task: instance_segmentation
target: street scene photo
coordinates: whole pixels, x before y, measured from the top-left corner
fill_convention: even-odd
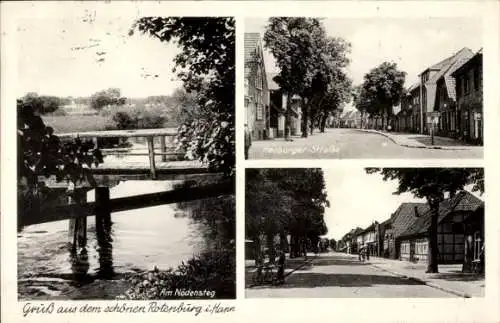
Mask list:
[[[245,158],[251,159],[390,158],[419,159],[452,158],[482,159],[484,134],[483,123],[483,78],[482,21],[473,17],[441,18],[344,18],[271,17],[269,18],[245,18],[244,55],[245,103]]]
[[[197,17],[141,16],[137,10],[114,12],[85,5],[76,7],[69,16],[41,16],[27,6],[24,18],[18,21],[17,139],[18,143],[17,286],[18,300],[135,300],[236,299],[235,166],[235,20],[231,17]]]
[[[483,168],[378,168],[339,167],[335,168],[247,168],[246,173],[245,210],[245,293],[247,298],[456,298],[484,297],[485,283],[485,244],[484,225],[485,197]]]

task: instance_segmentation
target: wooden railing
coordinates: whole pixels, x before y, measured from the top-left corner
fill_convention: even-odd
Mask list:
[[[106,216],[109,217],[112,212],[117,212],[155,206],[195,200],[224,195],[234,194],[235,190],[234,182],[229,180],[223,180],[217,183],[196,187],[183,187],[161,192],[136,195],[132,196],[110,199],[110,194],[109,187],[95,187],[95,202],[79,202],[77,201],[87,198],[83,195],[78,198],[70,198],[71,203],[66,205],[62,205],[43,207],[35,213],[36,217],[28,217],[23,220],[21,225],[30,225],[63,220],[83,218],[101,213],[99,210],[106,210]],[[82,190],[80,194],[86,194],[86,190]]]
[[[167,156],[179,156],[184,154],[176,151],[168,151],[167,148],[173,148],[166,145],[166,138],[174,138],[177,134],[177,129],[173,128],[163,128],[161,129],[150,129],[128,130],[91,131],[87,132],[81,132],[57,134],[57,136],[63,140],[70,138],[89,138],[93,140],[94,144],[98,147],[99,138],[134,138],[141,137],[146,138],[148,147],[148,153],[142,153],[132,152],[131,149],[123,148],[110,148],[101,149],[104,156],[110,155],[125,156],[149,156],[149,166],[150,174],[152,179],[157,179],[157,168],[155,162],[155,156],[162,156],[162,162],[167,162]],[[154,141],[155,136],[160,138],[160,152],[155,152]]]

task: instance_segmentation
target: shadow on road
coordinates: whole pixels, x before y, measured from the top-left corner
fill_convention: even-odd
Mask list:
[[[482,275],[478,274],[472,274],[474,273],[469,274],[460,272],[455,272],[457,273],[443,273],[435,274],[430,277],[440,279],[451,281],[478,281],[483,280],[486,278]]]
[[[369,287],[375,285],[421,285],[421,284],[412,280],[393,276],[371,275],[349,274],[334,274],[312,273],[304,273],[296,272],[287,279],[284,285],[280,286],[276,288],[303,288],[326,287],[330,286],[339,287]]]
[[[435,138],[435,145],[442,146],[451,146],[449,147],[456,146],[472,146],[471,144],[459,141],[445,140],[439,138]],[[407,138],[418,142],[427,146],[429,146],[432,144],[431,137],[427,137],[416,136],[412,137]]]

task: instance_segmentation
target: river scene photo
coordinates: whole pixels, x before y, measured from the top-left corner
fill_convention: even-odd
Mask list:
[[[83,268],[75,268],[68,247],[68,220],[25,226],[18,234],[18,295],[20,300],[41,299],[112,299],[124,294],[131,286],[134,275],[147,272],[157,268],[161,270],[174,269],[195,256],[213,252],[225,254],[233,253],[230,238],[224,234],[214,234],[217,230],[217,215],[213,215],[212,224],[205,220],[203,207],[212,204],[226,203],[234,197],[222,197],[178,204],[166,205],[112,213],[111,218],[111,242],[107,251],[100,248],[96,238],[95,217],[89,217],[87,225],[87,241],[88,268],[83,275],[79,274]],[[182,181],[125,181],[110,189],[111,199],[115,198],[156,192],[172,188]],[[88,192],[87,199],[90,203],[94,198],[94,190]],[[106,263],[106,269],[102,268]]]

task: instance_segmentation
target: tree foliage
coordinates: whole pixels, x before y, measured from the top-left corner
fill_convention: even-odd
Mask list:
[[[361,87],[358,91],[356,105],[359,110],[367,113],[371,116],[390,116],[392,113],[392,107],[398,104],[401,100],[404,94],[404,85],[406,76],[405,72],[399,70],[396,63],[385,62],[370,70],[364,77],[364,81]],[[383,127],[387,124],[384,120]]]
[[[178,137],[181,147],[185,149],[188,157],[198,159],[207,164],[213,171],[222,171],[229,175],[234,175],[235,151],[234,111],[235,99],[235,30],[234,19],[230,17],[204,18],[194,17],[179,18],[172,17],[145,17],[137,20],[131,28],[130,34],[137,30],[142,33],[158,39],[163,42],[176,42],[182,51],[174,59],[176,66],[173,70],[183,82],[185,90],[189,93],[197,92],[197,99],[198,111],[194,120],[189,120],[181,126]]]
[[[280,73],[275,77],[275,81],[288,96],[299,95],[303,100],[303,121],[302,130],[303,136],[307,137],[308,123],[312,126],[317,116],[324,116],[320,122],[326,123],[326,118],[330,112],[340,108],[342,102],[348,99],[347,93],[351,84],[343,69],[348,65],[349,61],[347,55],[350,50],[350,44],[341,38],[328,37],[320,19],[299,17],[278,17],[270,19],[264,35],[265,46],[271,51],[280,69]],[[286,116],[289,125],[289,112]],[[289,111],[289,104],[286,110]]]
[[[24,104],[32,107],[38,111],[42,114],[52,113],[59,109],[64,103],[64,99],[54,96],[40,96],[36,93],[30,92],[20,99]]]
[[[327,198],[322,170],[318,169],[248,169],[246,177],[246,236],[258,242],[262,235],[269,237],[291,235],[291,255],[297,256],[305,248],[307,241],[319,241],[319,236],[327,234],[327,228],[323,217],[325,209],[329,204]],[[273,249],[274,245],[268,245],[268,248]]]
[[[394,194],[400,194],[408,192],[419,198],[425,198],[431,210],[431,224],[429,232],[429,248],[431,255],[428,259],[428,272],[438,272],[437,255],[437,223],[439,211],[439,204],[444,200],[446,192],[452,196],[463,189],[468,185],[472,185],[472,191],[484,192],[484,168],[385,168],[381,169],[373,168],[366,168],[367,173],[381,173],[384,180],[397,180],[398,186]]]
[[[94,148],[94,144],[90,141],[84,141],[77,137],[73,140],[63,141],[53,134],[53,129],[45,125],[40,116],[36,106],[32,106],[31,101],[26,102],[17,100],[17,109],[18,171],[18,177],[19,219],[18,223],[22,223],[23,216],[28,216],[33,212],[38,212],[37,207],[41,201],[39,194],[44,187],[43,182],[38,182],[39,176],[55,176],[57,181],[65,180],[74,185],[81,183],[96,185],[90,172],[90,167],[103,162],[101,152]]]
[[[112,106],[118,106],[126,104],[126,98],[121,96],[121,91],[117,88],[110,88],[105,90],[99,91],[91,95],[89,100],[91,109],[100,110],[105,107]]]

